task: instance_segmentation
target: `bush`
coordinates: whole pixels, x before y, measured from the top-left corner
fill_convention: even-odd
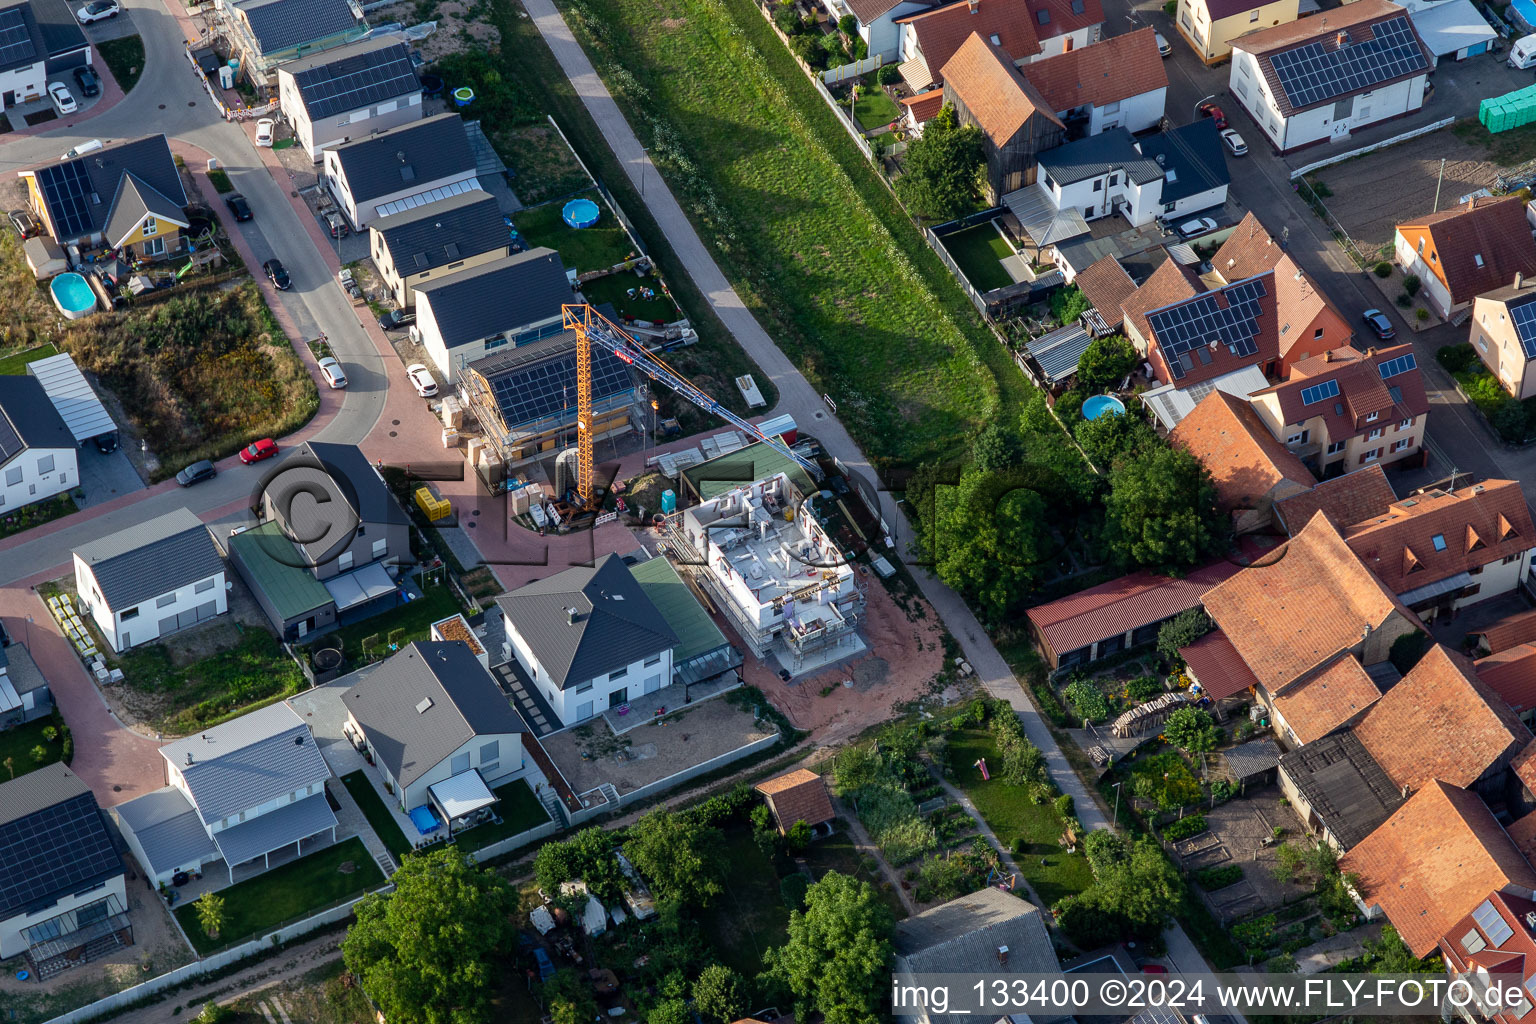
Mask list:
[[[1056,798],[1054,802],[1054,807],[1058,814],[1064,819],[1073,818],[1075,809],[1073,796],[1064,793]]]
[[[1410,307],[1412,303],[1411,297],[1405,292],[1399,294],[1394,301],[1398,307],[1406,309]]]
[[[1178,5],[1178,0],[1166,0],[1163,6],[1164,14],[1170,18],[1175,18]]]
[[[1422,323],[1427,321],[1430,315],[1428,311],[1422,307],[1415,310],[1415,316],[1416,320]]]
[[[813,70],[825,70],[827,66],[827,53],[817,36],[804,34],[791,35],[790,49]]]
[[[792,0],[780,0],[773,13],[773,20],[776,26],[787,35],[794,37],[802,32],[802,24]]]
[[[1130,681],[1126,686],[1126,696],[1128,700],[1137,703],[1153,700],[1164,692],[1165,688],[1161,680],[1153,676],[1144,676]]]
[[[804,910],[805,894],[811,882],[803,873],[796,872],[787,876],[780,881],[780,887],[781,897],[786,907],[793,911]]]
[[[1387,261],[1382,261],[1377,263],[1373,269],[1374,274],[1379,278],[1386,278],[1390,276],[1392,271],[1392,264]]]
[[[1524,442],[1529,431],[1529,418],[1526,409],[1522,403],[1511,399],[1500,405],[1490,417],[1491,424],[1504,441],[1514,443]]]
[[[849,55],[853,61],[863,60],[867,56],[868,52],[867,44],[862,37],[854,37],[849,41],[848,46]]]
[[[892,63],[881,66],[876,74],[876,80],[881,86],[892,85],[901,80],[901,72],[898,64]]]
[[[1195,882],[1203,889],[1207,891],[1216,891],[1232,885],[1242,880],[1243,874],[1239,865],[1229,864],[1200,870],[1195,873]]]
[[[1437,360],[1449,373],[1456,374],[1469,370],[1479,362],[1479,358],[1471,342],[1440,347],[1436,355]]]
[[[1190,645],[1214,629],[1214,624],[1202,608],[1196,607],[1180,613],[1159,628],[1157,643],[1157,650],[1166,659],[1171,662],[1178,658],[1178,649]]]
[[[1417,295],[1422,285],[1422,281],[1418,275],[1410,274],[1405,276],[1403,283],[1403,288],[1407,295],[1411,298]]]
[[[1063,690],[1063,696],[1077,713],[1079,718],[1095,722],[1107,717],[1109,709],[1103,694],[1096,685],[1090,682],[1080,680],[1069,685]]]
[[[226,171],[220,167],[207,171],[209,182],[220,195],[234,191],[234,187]]]
[[[1207,830],[1208,826],[1206,818],[1202,815],[1190,815],[1170,823],[1162,829],[1165,838],[1171,841],[1179,841],[1190,838]]]
[[[1219,733],[1210,714],[1199,708],[1185,706],[1174,711],[1164,723],[1163,734],[1168,742],[1188,752],[1199,753],[1214,750],[1219,741]]]
[[[846,14],[838,19],[837,25],[840,32],[847,36],[852,37],[857,35],[858,20],[853,14]]]

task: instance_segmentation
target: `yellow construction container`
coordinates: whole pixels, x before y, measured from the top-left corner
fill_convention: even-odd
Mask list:
[[[452,510],[451,503],[446,500],[434,496],[428,487],[418,487],[414,492],[414,499],[416,504],[427,517],[429,521],[435,522],[450,515]]]

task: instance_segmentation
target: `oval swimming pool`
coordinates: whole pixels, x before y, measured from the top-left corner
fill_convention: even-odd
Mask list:
[[[68,272],[55,277],[50,284],[50,290],[56,305],[67,319],[77,319],[88,315],[94,311],[97,305],[97,298],[90,285],[80,273]]]
[[[1094,420],[1107,414],[1122,415],[1125,411],[1125,407],[1121,400],[1111,395],[1097,395],[1089,398],[1083,402],[1081,412],[1083,417],[1088,420]]]

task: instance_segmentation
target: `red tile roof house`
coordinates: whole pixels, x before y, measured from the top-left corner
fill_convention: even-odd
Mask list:
[[[1365,565],[1427,623],[1472,604],[1515,591],[1529,573],[1536,544],[1536,529],[1519,482],[1504,480],[1490,480],[1451,492],[1435,489],[1397,501],[1381,513],[1345,529],[1344,539]]]
[[[1480,680],[1508,704],[1528,727],[1536,716],[1536,643],[1527,642],[1476,660],[1474,666]]]
[[[1536,244],[1527,221],[1524,202],[1515,196],[1473,198],[1464,204],[1397,225],[1394,240],[1395,259],[1406,273],[1420,277],[1424,301],[1443,319],[1459,321],[1478,295],[1509,285],[1517,273],[1536,275]]]
[[[1515,1024],[1528,1017],[1536,991],[1536,905],[1529,892],[1513,893],[1494,891],[1470,913],[1451,926],[1438,942],[1448,973],[1454,977],[1464,976],[1479,987],[1493,979],[1523,996],[1522,1005],[1496,1013],[1489,1019],[1497,1024]]]
[[[1054,112],[1069,127],[1089,137],[1120,126],[1133,133],[1154,129],[1163,118],[1169,80],[1151,26],[1023,65],[1020,70]]]
[[[1001,47],[1016,63],[1030,61],[1040,54],[1040,40],[1025,0],[960,0],[898,19],[901,35],[901,72],[908,86],[918,94],[942,83],[942,68],[973,32]]]
[[[1230,517],[1236,533],[1271,532],[1277,528],[1273,507],[1276,501],[1311,489],[1317,482],[1309,470],[1271,433],[1247,401],[1218,390],[1205,397],[1169,434],[1169,443],[1192,454],[1212,475],[1220,509]]]
[[[1468,636],[1478,636],[1479,642],[1478,650],[1487,654],[1496,654],[1523,644],[1536,642],[1536,608],[1508,616]]]
[[[799,820],[813,826],[835,819],[835,815],[824,779],[808,769],[799,769],[755,785],[755,790],[763,795],[781,834],[785,833]]]
[[[1320,478],[1348,472],[1379,462],[1384,465],[1412,458],[1419,454],[1429,411],[1428,395],[1410,344],[1363,352],[1348,346],[1295,362],[1286,381],[1253,393],[1251,402],[1274,436],[1285,442]]]
[[[1030,15],[1041,46],[1041,56],[1047,57],[1092,45],[1103,39],[1103,29],[1106,17],[1100,0],[1027,0]]]
[[[1061,144],[1066,138],[1065,126],[1018,70],[1004,49],[973,32],[943,67],[943,103],[953,105],[961,124],[976,124],[982,133],[990,202],[1036,181],[1038,155]]]
[[[1240,571],[1238,565],[1223,560],[1196,570],[1181,579],[1141,571],[1034,608],[1027,613],[1032,632],[1051,670],[1082,665],[1156,640],[1158,629],[1165,621],[1199,604],[1208,590]]]
[[[1279,523],[1287,534],[1299,532],[1319,510],[1337,527],[1341,529],[1384,512],[1397,498],[1380,464],[1374,463],[1358,471],[1318,483],[1313,489],[1277,501],[1275,507]]]

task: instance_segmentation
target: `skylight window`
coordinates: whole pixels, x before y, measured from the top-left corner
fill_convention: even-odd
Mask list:
[[[1447,548],[1447,543],[1443,534],[1437,534],[1432,537],[1432,543],[1436,551],[1445,551]]]
[[[1476,266],[1480,268],[1484,266],[1484,260],[1482,254],[1474,254],[1474,261]]]
[[[1513,935],[1513,929],[1498,911],[1490,900],[1485,900],[1473,913],[1473,921],[1486,935],[1491,943],[1496,946],[1501,945]],[[1436,541],[1441,542],[1442,538],[1436,536]]]

